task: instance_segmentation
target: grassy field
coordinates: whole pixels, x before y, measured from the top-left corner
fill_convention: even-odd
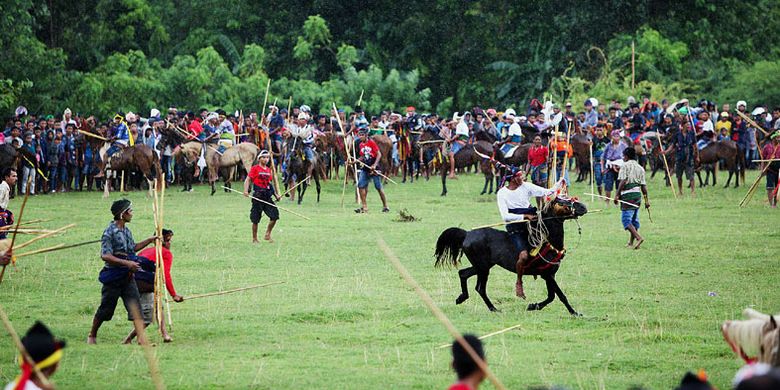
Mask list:
[[[166,385],[174,389],[205,388],[318,388],[341,389],[408,388],[445,388],[455,378],[449,367],[449,350],[436,348],[452,339],[380,253],[376,239],[383,238],[460,331],[484,334],[517,324],[522,328],[486,340],[489,364],[508,388],[559,384],[573,389],[645,387],[672,388],[687,370],[705,368],[718,388],[727,388],[740,363],[720,337],[719,323],[738,317],[745,306],[765,312],[778,312],[779,212],[766,207],[763,186],[746,209],[736,207],[747,189],[704,188],[696,198],[675,199],[657,176],[650,186],[654,225],[641,213],[644,246],[638,252],[623,248],[626,238],[615,207],[581,218],[582,236],[573,222],[566,222],[568,253],[557,279],[581,318],[571,318],[558,300],[540,312],[525,312],[526,304],[513,296],[514,275],[495,268],[487,291],[501,312],[490,313],[476,294],[462,305],[454,305],[460,287],[455,269],[433,269],[433,247],[440,232],[451,225],[468,228],[500,221],[493,196],[478,196],[482,178],[469,174],[449,183],[450,194],[439,198],[440,184],[434,180],[386,187],[392,213],[382,215],[377,194],[369,191],[370,214],[356,215],[350,202],[342,209],[340,183],[326,182],[319,205],[310,192],[302,206],[282,204],[312,218],[310,222],[283,212],[272,243],[250,244],[249,201],[236,194],[219,192],[211,198],[205,186],[187,194],[171,187],[165,198],[165,225],[175,231],[173,278],[181,295],[186,295],[276,281],[286,284],[224,296],[173,304],[174,344],[162,344],[158,331],[153,337]],[[53,378],[60,388],[151,388],[147,366],[140,347],[118,345],[131,327],[120,304],[113,320],[102,327],[96,347],[84,344],[100,296],[98,243],[88,247],[25,258],[7,272],[0,288],[0,300],[20,333],[39,318],[69,343],[60,371]],[[46,240],[37,247],[99,238],[110,218],[109,203],[96,192],[30,197],[24,219],[51,218],[46,227],[78,224],[64,236]],[[141,191],[127,195],[134,203],[135,218],[130,225],[137,240],[153,234],[152,203]],[[0,380],[7,383],[18,373],[9,337],[0,337]],[[526,293],[532,302],[544,299],[544,283],[526,276]],[[421,219],[417,222],[394,222],[401,207]],[[603,203],[586,198],[590,209],[604,209]],[[590,189],[578,184],[570,192],[580,195]],[[11,201],[11,209],[17,210],[22,200]]]

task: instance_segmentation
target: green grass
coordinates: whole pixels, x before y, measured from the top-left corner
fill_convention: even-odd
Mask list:
[[[740,363],[721,338],[719,323],[737,317],[748,305],[764,312],[778,312],[778,211],[767,208],[762,186],[747,209],[736,207],[747,189],[705,188],[694,198],[675,199],[657,176],[650,186],[654,225],[641,213],[642,233],[647,239],[639,252],[623,248],[626,238],[615,207],[581,218],[582,237],[573,222],[566,222],[568,254],[557,278],[573,306],[585,316],[572,319],[558,300],[540,312],[525,312],[526,304],[513,296],[514,275],[495,268],[487,290],[501,313],[490,313],[476,294],[460,306],[453,303],[460,289],[455,269],[433,269],[433,247],[440,232],[449,226],[471,227],[500,221],[493,196],[479,196],[481,177],[464,175],[449,183],[449,196],[441,199],[439,180],[386,186],[392,214],[381,214],[377,193],[369,191],[370,214],[354,215],[349,191],[345,208],[340,207],[341,183],[326,182],[319,205],[310,192],[301,207],[284,201],[283,205],[313,218],[308,222],[285,212],[274,233],[275,243],[250,244],[249,202],[239,195],[219,192],[211,198],[204,186],[189,194],[172,187],[165,197],[165,225],[174,230],[174,280],[179,293],[185,295],[275,281],[285,284],[223,296],[172,304],[175,343],[163,345],[151,327],[164,379],[169,388],[444,388],[455,378],[449,367],[449,350],[436,348],[452,339],[380,253],[376,243],[381,236],[461,332],[484,334],[520,323],[523,327],[486,340],[488,361],[497,376],[510,388],[557,384],[573,388],[626,388],[639,383],[650,388],[672,388],[687,370],[706,369],[718,388],[727,388]],[[21,259],[14,270],[10,267],[0,288],[0,300],[20,333],[40,318],[69,343],[61,368],[53,379],[62,388],[148,388],[152,386],[141,348],[118,345],[131,326],[120,303],[114,318],[101,329],[96,347],[84,343],[101,292],[97,274],[102,265],[96,245]],[[52,218],[47,227],[78,223],[66,236],[44,240],[38,247],[98,238],[110,219],[109,202],[96,192],[31,197],[24,219]],[[136,216],[130,226],[139,240],[152,234],[151,200],[141,192],[130,193]],[[0,336],[0,379],[8,383],[17,373],[10,338]],[[546,295],[543,281],[525,277],[528,301],[539,301]],[[418,218],[419,222],[393,222],[402,207]],[[603,209],[603,203],[585,198],[591,209]],[[576,184],[571,193],[582,194],[590,189]],[[10,203],[15,211],[21,199]]]

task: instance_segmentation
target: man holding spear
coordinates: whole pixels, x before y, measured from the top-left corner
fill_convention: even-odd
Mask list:
[[[0,227],[11,225],[13,224],[13,213],[8,209],[8,205],[10,196],[10,189],[13,188],[17,181],[17,173],[15,169],[8,167],[2,173],[2,182],[0,182]],[[7,230],[0,230],[0,239],[6,238],[7,234]]]
[[[645,176],[645,170],[636,162],[636,150],[633,148],[627,148],[623,150],[623,157],[624,163],[618,175],[618,186],[616,191],[619,199],[613,199],[616,205],[620,202],[621,210],[621,218],[624,229],[629,231],[630,237],[626,246],[639,249],[644,240],[638,233],[640,227],[639,218],[639,211],[642,197],[644,197],[645,203],[645,208],[649,210],[650,204],[648,198]]]
[[[366,127],[361,127],[358,131],[360,138],[360,142],[358,150],[359,156],[357,161],[362,165],[358,178],[358,183],[359,195],[362,207],[355,210],[356,213],[366,213],[368,210],[366,197],[369,178],[372,180],[383,204],[382,212],[388,212],[390,211],[387,205],[386,197],[382,187],[381,178],[377,170],[377,166],[382,156],[382,154],[378,146],[373,140],[368,137]]]
[[[244,184],[244,196],[249,197],[250,184],[253,188],[252,205],[250,213],[250,220],[252,223],[252,235],[253,243],[258,243],[257,232],[259,223],[263,212],[267,215],[270,220],[267,227],[264,239],[269,242],[273,242],[271,235],[273,229],[279,217],[279,212],[277,207],[273,204],[272,195],[278,202],[281,198],[273,184],[273,178],[275,174],[269,166],[270,154],[268,150],[262,150],[258,156],[259,164],[252,167],[246,177]]]

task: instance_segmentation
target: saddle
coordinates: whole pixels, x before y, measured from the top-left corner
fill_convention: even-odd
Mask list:
[[[510,158],[512,157],[514,152],[518,149],[520,145],[506,144],[502,146],[501,150],[504,155],[504,158]]]

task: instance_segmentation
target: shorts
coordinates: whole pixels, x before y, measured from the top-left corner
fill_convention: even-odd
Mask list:
[[[113,317],[118,300],[122,298],[125,307],[128,313],[128,318],[132,318],[132,312],[131,305],[135,305],[140,312],[139,300],[140,302],[140,295],[134,280],[127,278],[103,284],[101,292],[101,302],[95,314],[95,318],[102,321],[110,321]]]
[[[605,174],[603,174],[603,178],[604,186],[605,191],[612,191],[616,184],[617,180],[617,174],[613,169],[609,168],[608,168]]]
[[[369,180],[372,180],[377,191],[378,190],[382,190],[381,176],[377,175],[372,175],[364,170],[360,170],[358,178],[358,188],[363,189],[367,189]]]
[[[601,165],[600,163],[593,163],[593,168],[594,182],[597,187],[601,187],[604,184],[605,180],[604,176],[605,176],[602,170]]]
[[[681,178],[684,172],[687,180],[693,180],[693,173],[694,171],[693,166],[688,164],[683,161],[678,160],[675,164],[675,171],[677,178]]]
[[[450,151],[451,153],[455,154],[462,149],[465,145],[465,143],[456,141],[451,144]]]
[[[640,226],[639,217],[639,208],[633,208],[635,209],[623,210],[621,212],[621,219],[624,229],[628,229],[628,227],[633,225],[636,230],[639,230]]]
[[[149,292],[147,293],[140,293],[140,301],[141,313],[144,324],[151,324],[153,320],[154,306],[154,292]],[[133,322],[133,319],[128,312],[128,320]]]
[[[526,235],[519,231],[515,231],[513,232],[509,232],[509,236],[514,245],[518,252],[527,251],[529,246]]]
[[[776,188],[778,181],[778,171],[774,171],[770,169],[769,168],[766,172],[766,176],[767,180],[766,187],[767,190],[773,190]]]
[[[250,212],[250,221],[254,224],[258,224],[260,221],[263,213],[265,213],[271,221],[275,221],[279,219],[279,212],[277,207],[252,199],[252,206]],[[273,200],[269,196],[267,200],[260,196],[257,195],[260,195],[256,193],[252,196],[261,199],[269,203],[274,204]]]

